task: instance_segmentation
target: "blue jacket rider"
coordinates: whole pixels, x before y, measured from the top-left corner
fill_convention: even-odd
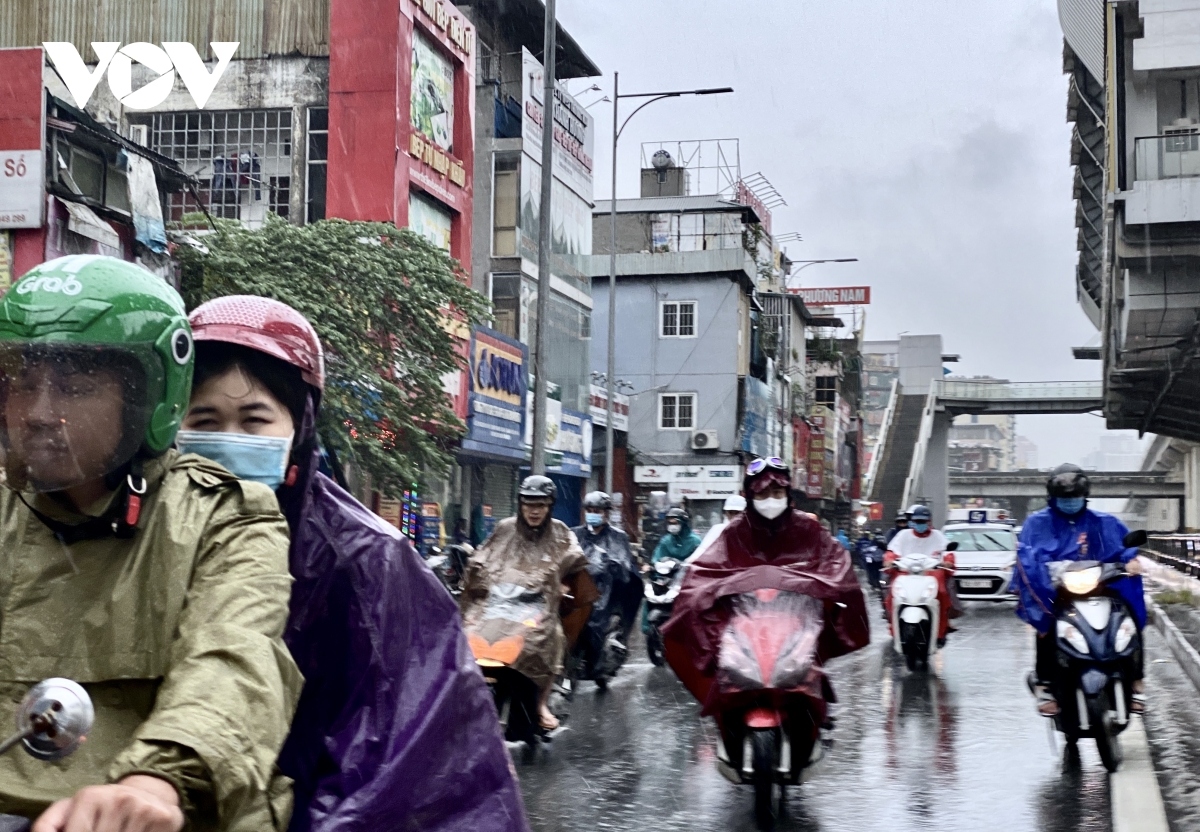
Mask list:
[[[1016,615],[1035,628],[1039,636],[1036,674],[1040,682],[1049,682],[1053,673],[1053,640],[1047,637],[1055,621],[1055,591],[1049,566],[1054,561],[1091,561],[1131,563],[1138,554],[1137,549],[1126,549],[1123,540],[1129,530],[1117,517],[1088,509],[1086,505],[1090,487],[1087,476],[1077,465],[1064,464],[1052,473],[1047,484],[1049,507],[1029,516],[1022,529],[1011,588],[1018,598]],[[1147,623],[1141,576],[1131,575],[1119,579],[1111,585],[1132,611],[1140,630]],[[1039,691],[1040,709],[1049,716],[1056,712],[1051,700]],[[1141,681],[1135,682],[1135,691],[1140,695]],[[1134,563],[1128,570],[1139,571]]]

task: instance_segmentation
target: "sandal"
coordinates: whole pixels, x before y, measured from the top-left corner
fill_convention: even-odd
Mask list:
[[[544,714],[539,716],[539,724],[542,730],[550,733],[560,727],[560,720],[552,714],[546,715]]]
[[[1147,698],[1144,693],[1133,693],[1131,696],[1131,701],[1130,712],[1136,714],[1144,714],[1146,706]]]
[[[1045,717],[1051,718],[1059,715],[1060,710],[1056,699],[1046,687],[1038,685],[1034,693],[1037,704],[1038,713]]]

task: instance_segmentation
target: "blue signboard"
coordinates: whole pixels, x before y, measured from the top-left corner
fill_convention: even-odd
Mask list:
[[[745,393],[744,410],[741,428],[741,450],[759,457],[766,457],[769,452],[769,441],[768,424],[771,406],[771,397],[770,388],[764,383],[752,377],[747,377],[743,380]]]
[[[561,464],[547,467],[551,472],[578,477],[588,477],[591,472],[592,423],[591,416],[563,407],[561,413],[557,434],[552,445],[553,449],[561,453]]]
[[[526,346],[491,329],[477,327],[472,330],[470,350],[470,379],[467,423],[468,431],[462,442],[463,449],[511,459],[517,461],[527,461],[528,455],[523,442],[527,383],[526,368],[528,353]]]

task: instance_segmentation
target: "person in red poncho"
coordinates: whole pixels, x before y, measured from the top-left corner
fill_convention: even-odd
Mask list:
[[[690,692],[702,703],[705,716],[719,712],[719,693],[713,685],[723,630],[731,617],[731,597],[761,589],[776,589],[813,597],[823,602],[825,625],[817,648],[820,663],[866,646],[870,640],[865,600],[847,552],[813,516],[790,507],[790,470],[779,458],[755,459],[748,466],[742,490],[749,499],[745,513],[730,522],[714,543],[690,565],[671,617],[663,629],[666,660]]]

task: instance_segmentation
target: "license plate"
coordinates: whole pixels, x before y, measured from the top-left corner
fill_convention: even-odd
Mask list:
[[[960,579],[960,586],[965,589],[989,589],[992,585],[992,581],[988,579]]]

